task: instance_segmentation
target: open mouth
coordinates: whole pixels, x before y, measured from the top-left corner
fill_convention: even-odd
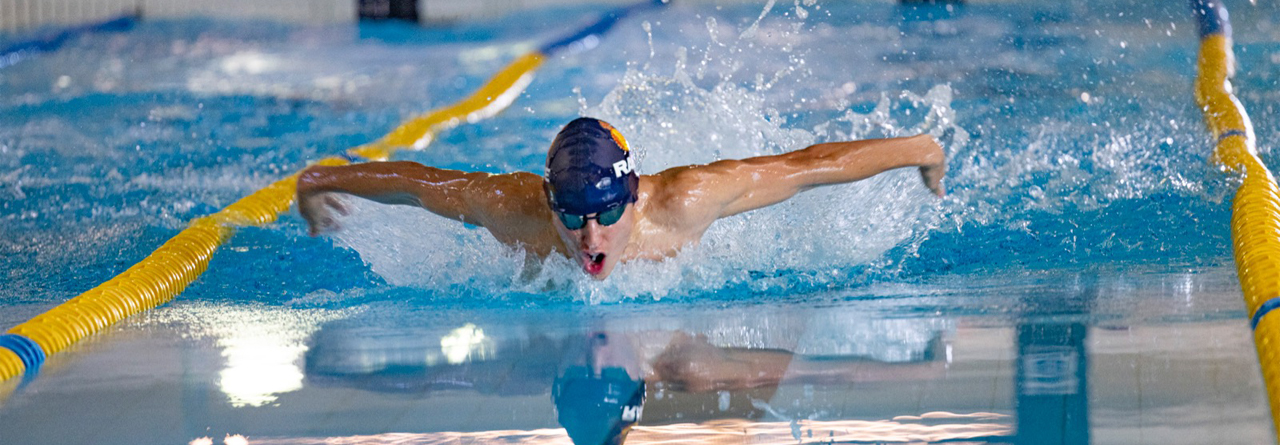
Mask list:
[[[607,256],[603,253],[597,253],[593,254],[585,252],[583,254],[583,267],[586,272],[592,275],[598,275],[603,269],[604,261]]]

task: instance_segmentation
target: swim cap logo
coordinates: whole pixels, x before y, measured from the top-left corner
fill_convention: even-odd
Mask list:
[[[603,128],[609,131],[610,134],[615,143],[625,152],[629,152],[629,146],[619,131],[610,124],[603,121],[598,121]]]
[[[624,159],[616,162],[612,164],[613,170],[615,174],[615,177],[622,177],[633,172],[635,167],[633,157],[628,156]]]
[[[624,406],[621,416],[621,420],[625,422],[637,422],[641,419],[643,408],[642,406]]]

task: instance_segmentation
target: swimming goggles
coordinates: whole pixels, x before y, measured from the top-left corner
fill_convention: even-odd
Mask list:
[[[566,228],[570,230],[578,230],[585,226],[587,221],[594,219],[602,226],[610,226],[618,222],[625,212],[626,202],[598,213],[594,216],[578,215],[569,213],[555,212]]]

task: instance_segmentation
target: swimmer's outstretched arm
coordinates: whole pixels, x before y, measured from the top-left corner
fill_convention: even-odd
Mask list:
[[[936,379],[941,377],[946,368],[946,362],[940,359],[903,363],[886,363],[859,357],[810,357],[779,349],[730,348],[713,346],[704,335],[693,336],[678,331],[667,346],[650,364],[653,371],[648,380],[665,382],[674,389],[693,393],[777,386],[783,382],[823,384]]]
[[[819,186],[852,182],[868,178],[888,170],[906,167],[918,167],[926,188],[938,196],[943,196],[945,192],[941,182],[945,173],[945,154],[935,140],[926,134],[912,137],[853,141],[817,144],[795,152],[737,160],[724,160],[705,165],[673,168],[655,175],[663,202],[681,209],[667,209],[681,213],[691,223],[704,222],[779,203],[802,191]]]
[[[313,166],[300,173],[297,184],[297,201],[300,214],[307,220],[312,235],[338,228],[332,211],[346,215],[347,211],[340,201],[334,198],[333,193],[344,193],[386,204],[421,207],[443,217],[478,225],[484,225],[488,209],[494,196],[503,196],[493,191],[503,185],[490,179],[503,175],[440,169],[406,161],[393,162],[374,162],[335,167]]]

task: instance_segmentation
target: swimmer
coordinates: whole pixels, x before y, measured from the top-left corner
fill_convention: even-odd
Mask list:
[[[660,260],[677,255],[682,248],[697,243],[715,220],[775,204],[814,187],[858,181],[895,168],[918,167],[925,186],[937,196],[944,196],[945,154],[935,140],[928,136],[822,143],[789,153],[671,168],[652,175],[639,175],[625,138],[605,121],[583,117],[568,123],[555,138],[548,152],[545,176],[524,172],[497,174],[440,169],[411,162],[374,162],[335,167],[313,166],[299,174],[296,200],[312,236],[339,228],[334,212],[345,215],[349,211],[334,193],[349,194],[381,203],[421,207],[437,215],[486,228],[499,241],[540,257],[556,254],[574,259],[593,279],[606,279],[617,264],[639,259]]]

